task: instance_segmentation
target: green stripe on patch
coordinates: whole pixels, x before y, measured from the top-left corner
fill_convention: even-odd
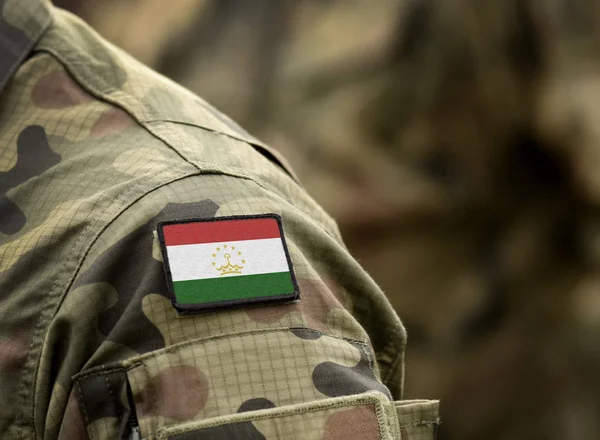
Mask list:
[[[274,273],[203,279],[199,280],[179,281],[173,283],[174,291],[177,303],[184,305],[198,304],[240,299],[257,298],[289,294],[294,292],[294,285],[289,272]]]

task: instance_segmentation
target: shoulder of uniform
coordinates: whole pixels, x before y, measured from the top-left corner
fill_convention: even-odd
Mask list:
[[[182,136],[170,136],[175,131],[183,132],[186,127],[193,127],[252,145],[261,153],[294,177],[291,168],[280,154],[251,135],[231,119],[188,90],[150,69],[104,39],[85,23],[70,13],[54,8],[53,12],[54,16],[53,25],[37,45],[36,50],[50,53],[55,56],[86,91],[103,100],[121,108],[131,115],[139,123],[158,137],[170,137],[166,143]],[[160,130],[164,136],[156,134]]]

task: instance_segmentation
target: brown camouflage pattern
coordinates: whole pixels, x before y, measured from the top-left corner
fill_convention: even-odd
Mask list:
[[[184,423],[209,422],[241,412],[276,411],[287,430],[305,427],[302,418],[295,415],[297,405],[312,405],[375,392],[384,415],[377,413],[377,432],[372,413],[355,407],[371,437],[403,426],[392,405],[402,397],[405,330],[380,289],[349,254],[332,219],[308,196],[276,153],[194,95],[148,69],[104,41],[76,17],[36,0],[0,0],[2,20],[11,25],[0,27],[0,39],[11,42],[18,55],[0,60],[0,79],[7,78],[0,101],[0,437],[14,439],[103,439],[128,438],[135,418],[143,438],[153,438]],[[280,214],[302,296],[298,303],[178,317],[170,303],[155,232],[158,221],[265,213]],[[307,426],[309,437],[338,438],[348,431],[344,416],[333,412]],[[256,421],[252,425],[268,439],[280,430],[279,424]]]

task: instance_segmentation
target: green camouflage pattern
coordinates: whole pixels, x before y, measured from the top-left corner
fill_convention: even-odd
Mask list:
[[[207,422],[245,412],[275,411],[277,422],[251,422],[264,438],[275,438],[281,422],[290,429],[306,427],[296,407],[373,394],[385,408],[385,422],[358,408],[375,438],[391,438],[384,429],[399,430],[416,422],[408,416],[406,424],[391,408],[402,397],[405,330],[380,289],[349,254],[332,219],[304,191],[279,155],[194,95],[143,66],[103,40],[78,18],[37,0],[0,0],[1,16],[0,38],[12,51],[0,61],[0,80],[6,80],[0,99],[0,437],[14,439],[125,439],[136,426],[144,439],[162,436],[186,423]],[[302,299],[292,304],[232,310],[180,318],[169,301],[155,227],[161,220],[275,213],[281,216]],[[306,426],[308,438],[341,438],[346,428],[343,416],[331,408]],[[437,421],[435,401],[421,422]]]

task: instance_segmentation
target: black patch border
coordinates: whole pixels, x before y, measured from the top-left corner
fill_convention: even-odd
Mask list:
[[[294,302],[300,300],[300,293],[296,277],[285,238],[281,216],[274,213],[268,214],[226,216],[222,217],[202,218],[195,218],[191,219],[162,221],[157,223],[157,231],[163,262],[163,266],[165,273],[170,300],[179,315],[189,315],[226,309],[232,309],[250,305],[252,306],[269,305],[280,303]],[[275,219],[278,225],[281,239],[294,289],[292,292],[281,295],[218,301],[200,304],[189,304],[183,305],[178,303],[175,294],[171,271],[167,253],[163,230],[164,226],[176,224],[198,223],[228,221],[255,219],[263,219],[270,218]]]

